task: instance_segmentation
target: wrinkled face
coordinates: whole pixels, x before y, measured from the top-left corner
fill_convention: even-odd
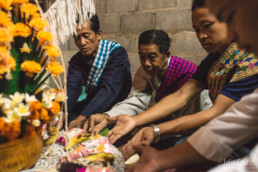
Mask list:
[[[85,56],[91,56],[95,57],[98,49],[98,45],[100,40],[101,40],[101,36],[102,32],[100,31],[96,34],[90,27],[90,23],[88,22],[86,22],[82,24],[78,24],[76,28],[77,34],[77,36],[74,36],[75,43],[80,50],[81,53]],[[81,25],[81,29],[80,27]]]
[[[220,23],[214,15],[210,13],[210,11],[206,8],[195,8],[192,14],[192,21],[193,27],[200,42],[203,48],[209,53],[223,53],[229,45],[228,41],[227,40],[227,27],[225,23]]]
[[[144,69],[148,74],[153,75],[161,75],[167,67],[167,62],[170,54],[169,50],[166,54],[161,54],[159,50],[159,47],[155,44],[143,44],[139,46],[139,55],[141,64]]]
[[[221,1],[215,0],[206,0],[207,6],[216,15],[220,21],[226,22],[228,26],[228,36],[229,40],[236,40],[241,48],[245,48],[249,51],[251,51],[258,55],[258,34],[257,30],[258,26],[257,12],[258,10],[258,1],[256,0],[219,0]]]

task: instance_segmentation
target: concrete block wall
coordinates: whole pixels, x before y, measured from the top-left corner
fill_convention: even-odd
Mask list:
[[[162,29],[168,33],[172,41],[170,50],[172,54],[192,61],[197,64],[205,57],[207,53],[202,48],[196,37],[192,28],[191,17],[191,6],[192,0],[95,0],[96,10],[100,20],[101,29],[103,30],[103,39],[106,39],[118,42],[124,46],[128,52],[131,65],[131,71],[133,75],[140,64],[138,54],[138,38],[141,32],[150,29]],[[67,43],[61,46],[67,62],[72,54],[79,50],[74,44],[73,37]]]
[[[96,10],[100,20],[100,26],[103,32],[103,39],[119,42],[127,51],[130,58],[132,77],[135,73],[140,64],[138,53],[138,38],[141,32],[150,29],[162,29],[167,32],[171,40],[171,54],[184,58],[198,64],[207,54],[200,44],[196,37],[195,33],[192,28],[191,15],[191,8],[192,0],[95,0]],[[79,49],[74,45],[73,37],[67,43],[61,46],[66,61],[69,61],[70,57]]]

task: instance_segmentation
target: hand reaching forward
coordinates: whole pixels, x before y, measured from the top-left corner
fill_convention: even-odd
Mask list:
[[[106,137],[108,137],[112,145],[113,144],[118,140],[118,139],[127,134],[131,131],[136,127],[136,123],[132,116],[128,116],[130,115],[126,115],[122,114],[124,115],[119,115],[114,117],[108,118],[109,123],[110,122],[112,122],[116,121],[116,125],[114,126],[112,130],[111,130],[107,133]]]
[[[95,135],[100,133],[98,132],[102,131],[108,124],[110,122],[106,119],[109,118],[109,115],[102,113],[104,114],[97,113],[99,114],[93,114],[88,118],[84,124],[83,129],[84,130],[90,132]]]
[[[135,146],[134,149],[135,149],[137,153],[141,154],[139,161],[135,163],[132,167],[126,170],[126,172],[156,172],[161,170],[160,166],[159,165],[160,156],[159,155],[159,151],[149,146]]]
[[[123,156],[124,160],[126,160],[131,156],[137,152],[134,149],[134,147],[144,146],[148,146],[149,145],[153,142],[155,135],[155,133],[152,127],[145,127],[143,128],[137,132],[137,134],[129,141],[124,145],[120,147],[119,148]]]
[[[86,117],[82,115],[79,116],[74,120],[70,122],[68,127],[69,129],[76,128],[82,128],[85,121],[86,121]]]

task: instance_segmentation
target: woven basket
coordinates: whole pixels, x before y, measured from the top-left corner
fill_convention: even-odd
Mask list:
[[[13,172],[18,171],[23,169],[27,169],[34,165],[38,159],[40,155],[42,150],[43,142],[39,135],[35,134],[29,139],[24,139],[22,138],[15,141],[16,142],[0,144],[0,172]]]

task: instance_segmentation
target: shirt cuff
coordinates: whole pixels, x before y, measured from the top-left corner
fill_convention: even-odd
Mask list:
[[[221,162],[233,152],[233,150],[229,147],[226,145],[221,143],[217,137],[208,129],[205,127],[201,127],[201,128],[191,135],[187,140],[190,145],[199,153],[208,160],[217,162]]]

